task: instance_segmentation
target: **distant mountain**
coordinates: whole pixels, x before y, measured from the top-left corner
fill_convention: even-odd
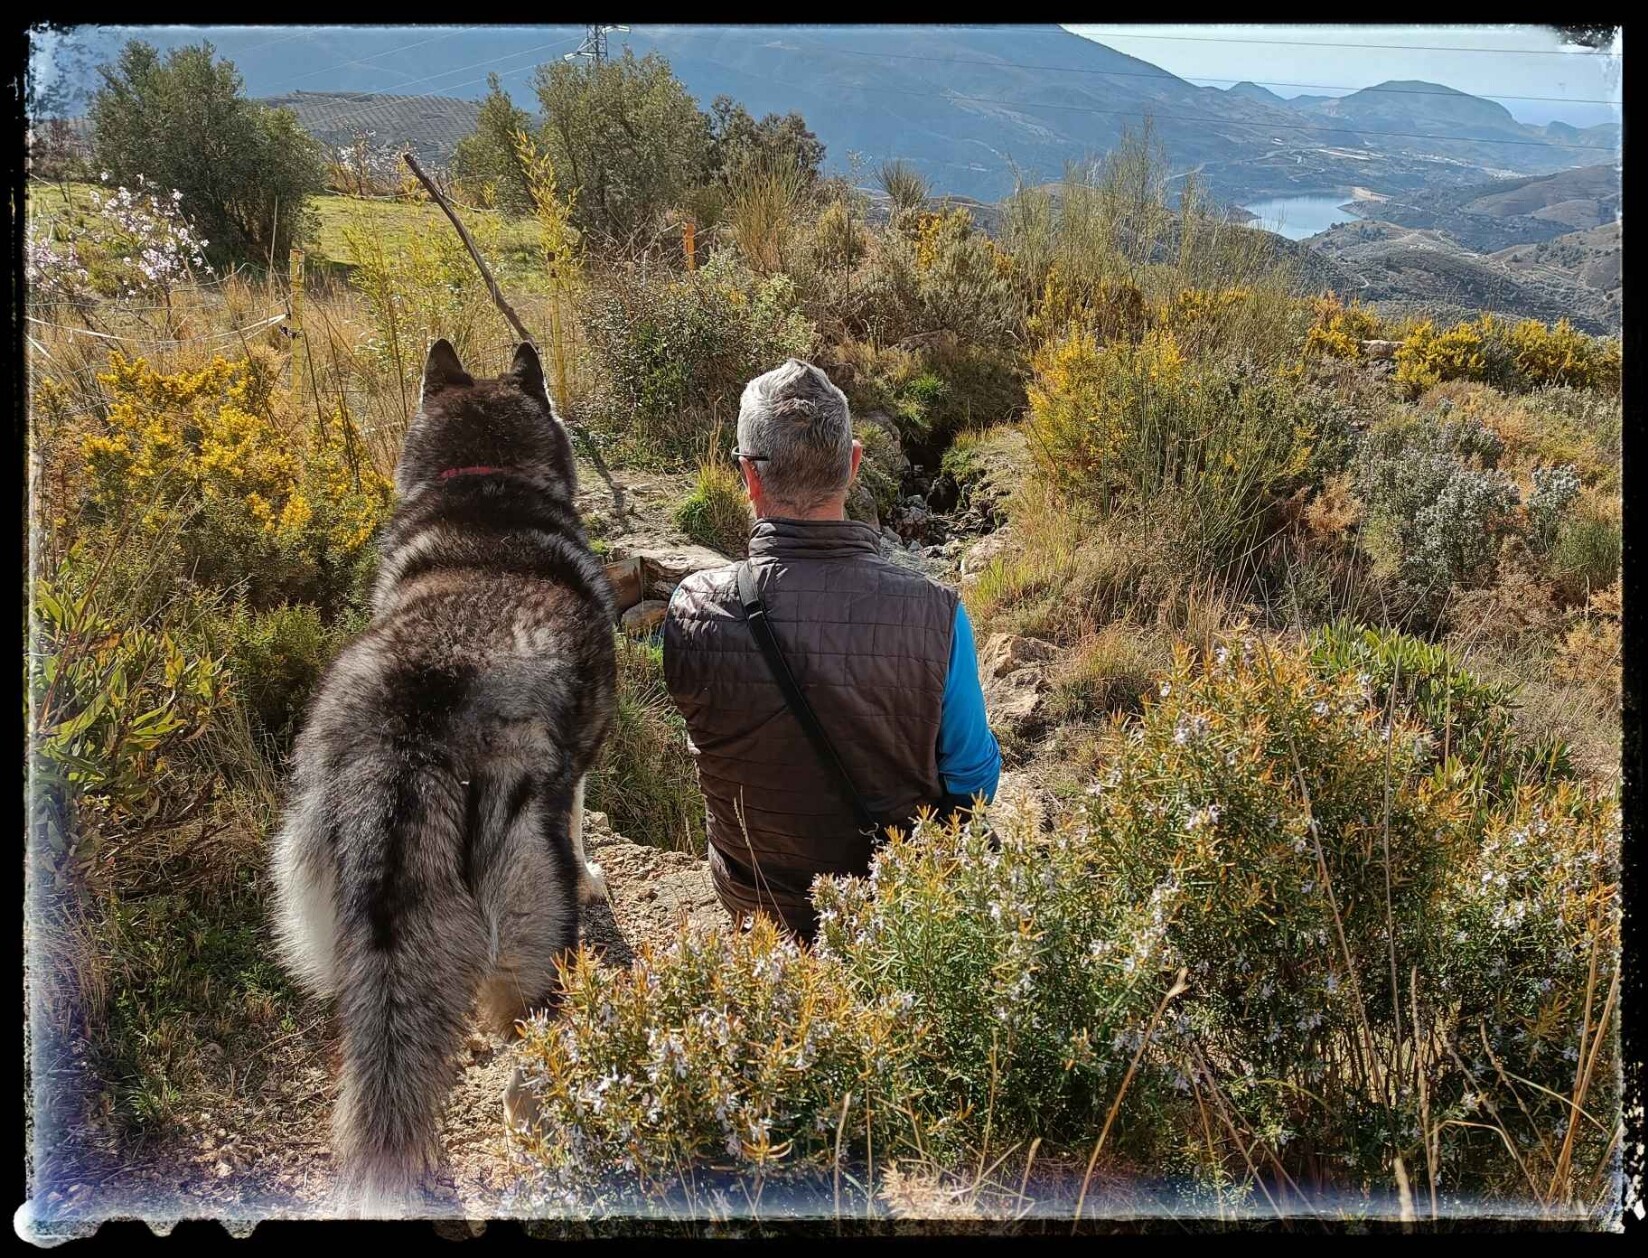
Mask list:
[[[1484,311],[1551,322],[1567,317],[1578,328],[1596,335],[1619,331],[1620,307],[1618,290],[1593,281],[1607,278],[1602,273],[1585,274],[1584,265],[1609,252],[1607,239],[1577,243],[1568,264],[1522,253],[1523,249],[1548,249],[1550,245],[1522,246],[1503,254],[1485,255],[1469,250],[1442,232],[1377,221],[1341,224],[1308,239],[1308,247],[1331,261],[1353,280],[1341,293],[1377,304],[1388,314],[1419,313],[1452,320]]]
[[[1282,106],[1287,103],[1284,98],[1253,82],[1243,81],[1224,89],[1228,94],[1267,104]]]
[[[1520,244],[1541,242],[1570,232],[1598,227],[1613,221],[1619,214],[1621,199],[1621,172],[1612,162],[1564,170],[1552,174],[1453,187],[1427,189],[1386,199],[1376,204],[1357,203],[1357,208],[1366,216],[1409,227],[1444,232],[1457,243],[1477,251],[1492,252]]]
[[[613,51],[660,52],[703,106],[725,92],[755,112],[800,110],[825,144],[830,167],[872,169],[883,159],[902,156],[924,172],[935,190],[995,201],[1012,188],[1016,171],[1035,179],[1058,179],[1067,165],[1109,151],[1126,127],[1137,131],[1148,117],[1176,172],[1194,171],[1217,198],[1236,202],[1274,195],[1373,188],[1391,196],[1505,174],[1541,174],[1615,154],[1618,129],[1525,127],[1496,104],[1431,83],[1391,82],[1340,98],[1281,98],[1249,82],[1242,91],[1199,87],[1151,64],[1054,26],[641,26],[611,37]],[[326,128],[344,131],[348,93],[393,94],[404,107],[421,95],[474,100],[484,94],[487,72],[498,71],[521,104],[531,106],[530,70],[575,48],[582,27],[330,28],[271,37],[269,27],[219,33],[215,46],[242,71],[249,94],[260,97],[333,96]],[[162,48],[198,40],[188,28],[151,28],[143,36]],[[86,32],[81,47],[112,56],[119,38],[97,28]],[[454,111],[437,107],[425,143],[444,147],[433,130]]]

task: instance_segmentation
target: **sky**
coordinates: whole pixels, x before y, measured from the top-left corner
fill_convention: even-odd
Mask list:
[[[1083,25],[1067,24],[1067,29],[1154,64],[1190,82],[1222,89],[1242,80],[1254,81],[1283,97],[1302,95],[1340,95],[1389,80],[1425,80],[1498,101],[1521,122],[1540,125],[1556,119],[1578,126],[1620,121],[1623,38],[1619,34],[1608,55],[1563,45],[1551,28],[1529,25]]]
[[[1554,30],[1532,25],[1281,25],[1277,24],[1157,25],[1066,25],[1070,29],[1201,85],[1223,88],[1241,80],[1255,81],[1282,96],[1339,95],[1393,79],[1421,79],[1497,100],[1522,122],[1539,125],[1557,119],[1579,126],[1621,120],[1622,35],[1606,53],[1562,45]],[[292,26],[255,32],[247,28],[199,28],[219,40],[226,52],[249,37],[265,42],[305,28]],[[51,38],[37,40],[37,51],[49,59]]]

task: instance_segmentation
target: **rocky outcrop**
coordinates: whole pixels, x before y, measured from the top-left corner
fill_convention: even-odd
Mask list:
[[[963,553],[960,564],[963,589],[975,583],[980,575],[998,558],[1011,554],[1018,546],[1018,539],[1010,528],[1004,527],[979,539]]]
[[[980,652],[980,672],[987,712],[993,724],[1019,735],[1032,733],[1044,720],[1047,695],[1051,688],[1049,677],[1050,665],[1059,652],[1051,643],[1006,632],[990,635]]]
[[[620,616],[648,601],[666,603],[680,581],[692,572],[723,567],[735,561],[722,553],[691,542],[679,542],[667,539],[650,539],[642,544],[630,543],[623,547],[624,554],[608,560],[606,571],[614,589]]]

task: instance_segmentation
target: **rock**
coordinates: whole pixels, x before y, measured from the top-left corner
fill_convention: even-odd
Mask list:
[[[1376,360],[1387,359],[1393,359],[1402,342],[1389,340],[1365,340],[1360,342],[1360,350],[1365,357]]]
[[[1029,732],[1043,720],[1047,693],[1052,688],[1047,676],[1049,662],[1057,656],[1057,649],[1049,643],[1019,635],[998,633],[989,638],[980,654],[980,667],[987,712],[994,723],[1020,734]]]
[[[962,576],[972,576],[984,571],[995,559],[1013,550],[1017,544],[1017,539],[1010,528],[1004,528],[986,535],[964,552],[961,562]]]
[[[864,522],[874,527],[880,527],[880,519],[873,494],[861,480],[855,480],[849,491],[845,506],[845,513],[848,519]]]
[[[639,556],[631,556],[605,565],[606,574],[613,587],[618,609],[621,613],[643,600],[645,578],[643,565]]]
[[[980,653],[980,674],[987,678],[999,679],[1023,667],[1046,662],[1057,656],[1057,648],[1044,641],[1008,633],[996,633],[989,637]]]
[[[646,599],[629,608],[621,614],[620,623],[625,632],[638,635],[648,634],[662,624],[668,608],[668,601],[664,599]]]
[[[689,543],[666,548],[637,550],[632,557],[640,560],[643,569],[645,597],[667,600],[681,580],[693,572],[722,568],[733,562],[729,557],[707,547]]]
[[[984,690],[986,708],[992,722],[1010,729],[1017,733],[1024,733],[1040,722],[1043,716],[1048,686],[1044,678],[1029,669],[1021,669],[986,684]]]

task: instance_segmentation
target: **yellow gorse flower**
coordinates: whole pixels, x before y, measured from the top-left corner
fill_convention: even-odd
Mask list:
[[[161,374],[140,358],[130,360],[116,351],[100,381],[109,392],[110,403],[103,431],[86,435],[81,444],[89,475],[89,502],[108,519],[119,518],[137,497],[160,506],[199,502],[231,550],[244,545],[292,553],[319,548],[343,560],[366,543],[387,511],[393,488],[385,476],[351,458],[341,435],[346,421],[335,415],[319,437],[283,431],[272,410],[274,377],[255,361],[216,358],[198,370]]]

